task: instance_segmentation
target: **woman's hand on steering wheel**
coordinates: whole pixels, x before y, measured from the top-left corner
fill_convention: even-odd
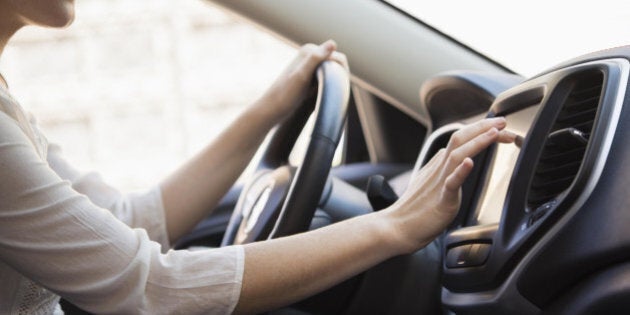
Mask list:
[[[347,113],[350,87],[348,66],[344,55],[336,51],[336,44],[332,41],[328,41],[318,46],[311,44],[303,46],[298,55],[278,78],[272,86],[254,106],[254,110],[269,123],[276,125],[263,152],[254,173],[246,183],[231,218],[222,242],[222,246],[241,244],[303,232],[308,229],[325,187],[336,148],[340,140]],[[307,144],[305,156],[299,165],[289,165],[288,158],[298,136],[302,131],[312,112],[313,128]]]
[[[262,97],[265,100],[256,104],[265,104],[265,109],[270,111],[270,116],[276,119],[275,123],[278,123],[292,114],[295,109],[301,104],[305,98],[316,69],[324,60],[331,60],[336,62],[348,69],[348,64],[345,54],[336,51],[337,45],[333,40],[329,40],[319,45],[311,44],[302,45],[297,55],[278,77],[275,81]]]

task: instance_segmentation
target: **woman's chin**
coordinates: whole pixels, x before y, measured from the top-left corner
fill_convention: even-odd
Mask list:
[[[68,26],[74,21],[75,14],[74,5],[74,1],[59,1],[48,3],[48,7],[44,10],[25,13],[23,15],[26,25],[35,25],[47,27],[60,28]]]
[[[74,7],[72,4],[66,3],[64,9],[60,9],[55,15],[50,14],[50,18],[46,26],[60,28],[69,26],[74,20],[75,16]]]

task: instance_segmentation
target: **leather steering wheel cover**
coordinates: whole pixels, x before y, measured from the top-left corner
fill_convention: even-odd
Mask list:
[[[316,118],[310,141],[303,162],[298,168],[275,226],[269,237],[274,238],[294,234],[308,230],[312,218],[316,209],[329,174],[336,148],[339,143],[343,130],[348,108],[348,102],[350,90],[348,72],[340,64],[330,61],[326,61],[320,65],[317,71],[318,85],[318,93],[315,111]]]

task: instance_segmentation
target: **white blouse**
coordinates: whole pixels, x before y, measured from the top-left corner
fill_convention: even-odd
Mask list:
[[[244,266],[244,249],[239,246],[194,251],[180,250],[169,250],[161,193],[158,187],[143,193],[124,195],[107,185],[95,174],[81,174],[64,161],[57,146],[49,145],[21,108],[4,89],[0,87],[0,314],[52,314],[60,311],[58,304],[59,296],[88,311],[100,314],[228,314],[232,312],[239,298]]]

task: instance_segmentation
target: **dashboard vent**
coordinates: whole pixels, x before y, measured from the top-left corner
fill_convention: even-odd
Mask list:
[[[548,205],[556,202],[556,197],[570,187],[580,169],[591,133],[597,112],[603,83],[603,75],[599,70],[580,74],[569,81],[567,95],[549,134],[545,142],[541,156],[535,169],[528,196],[528,203],[529,209],[536,209],[543,205]]]

